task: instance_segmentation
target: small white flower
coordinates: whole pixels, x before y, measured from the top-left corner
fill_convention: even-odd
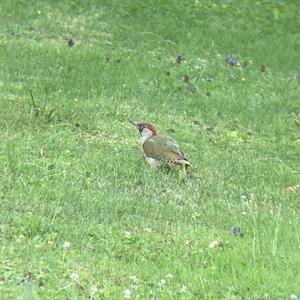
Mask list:
[[[79,279],[79,275],[76,273],[74,272],[70,274],[70,279],[74,281],[78,281]]]
[[[298,296],[295,294],[291,294],[290,297],[290,299],[298,299]]]
[[[132,237],[131,232],[127,231],[125,232],[125,236],[128,240],[129,239]]]
[[[65,241],[63,245],[63,247],[65,250],[69,248],[70,248],[71,244],[69,241]]]
[[[131,299],[132,295],[132,294],[131,290],[127,288],[127,290],[126,288],[123,292],[124,294],[124,298],[127,299]]]
[[[183,284],[180,289],[181,294],[182,293],[186,293],[187,291],[187,289],[186,285]]]
[[[170,273],[165,276],[169,279],[172,279],[173,277],[174,276]]]
[[[91,295],[95,295],[97,292],[97,286],[96,285],[92,285],[90,289],[90,291]]]
[[[166,281],[163,279],[161,279],[158,284],[159,287],[163,287],[165,285]]]

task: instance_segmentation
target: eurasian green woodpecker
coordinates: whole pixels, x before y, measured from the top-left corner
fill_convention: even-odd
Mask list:
[[[178,165],[182,167],[185,171],[186,166],[190,166],[190,163],[180,148],[176,141],[172,138],[168,136],[164,135],[158,135],[155,127],[150,123],[139,123],[135,124],[134,122],[130,121],[139,131],[140,137],[140,141],[145,158],[151,167],[158,167],[163,165],[172,167]]]

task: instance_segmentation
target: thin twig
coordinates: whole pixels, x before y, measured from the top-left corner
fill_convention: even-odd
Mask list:
[[[37,110],[37,107],[35,103],[34,98],[32,91],[33,90],[29,90],[31,97],[32,103],[35,110]]]

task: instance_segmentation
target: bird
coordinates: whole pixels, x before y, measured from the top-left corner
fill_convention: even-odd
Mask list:
[[[180,148],[178,144],[173,138],[166,135],[157,135],[157,131],[153,124],[149,123],[135,123],[129,119],[129,122],[135,126],[138,130],[140,135],[140,141],[142,149],[144,156],[150,167],[155,168],[163,166],[170,167],[172,168],[178,166],[185,172],[187,167],[191,165],[191,164],[183,152]]]

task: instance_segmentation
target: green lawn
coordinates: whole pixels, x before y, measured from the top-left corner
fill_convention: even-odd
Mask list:
[[[1,0],[0,8],[0,296],[2,300],[66,299],[300,299],[300,201],[300,109],[300,49],[300,1],[178,1],[174,0],[70,1]],[[138,132],[127,120],[153,122],[160,133],[172,135],[184,150],[192,164],[191,172],[185,177],[174,171],[150,169],[140,151]],[[186,59],[180,63],[175,62],[180,54]],[[239,227],[241,232],[233,233],[233,227]],[[226,61],[232,56],[232,66]],[[216,248],[209,247],[215,241]]]

